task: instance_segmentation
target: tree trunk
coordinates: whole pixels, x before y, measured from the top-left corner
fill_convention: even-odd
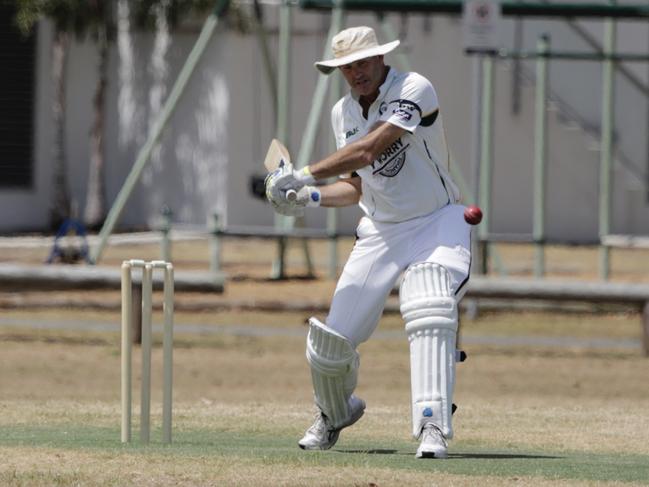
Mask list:
[[[104,141],[103,134],[105,110],[105,94],[107,83],[108,59],[108,42],[105,28],[100,33],[98,38],[99,56],[99,74],[93,102],[94,120],[91,136],[91,149],[86,204],[84,212],[84,224],[92,230],[100,227],[105,217],[105,194],[104,171]]]
[[[52,47],[52,81],[54,88],[54,97],[52,103],[52,111],[55,134],[53,144],[53,191],[50,209],[50,224],[52,229],[58,228],[65,219],[70,217],[71,208],[69,190],[67,179],[67,164],[65,150],[65,116],[66,94],[66,65],[69,42],[69,36],[67,32],[57,30]]]

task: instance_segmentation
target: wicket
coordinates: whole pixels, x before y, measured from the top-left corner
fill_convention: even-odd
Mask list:
[[[122,263],[121,270],[122,326],[121,335],[121,442],[126,443],[131,441],[132,379],[132,341],[131,337],[133,321],[132,268],[142,269],[142,336],[141,340],[142,358],[141,402],[140,440],[147,444],[150,439],[151,356],[152,338],[152,299],[153,269],[164,269],[163,308],[164,321],[163,334],[163,402],[162,443],[167,444],[171,443],[172,416],[173,336],[174,289],[173,264],[163,261],[126,260]]]

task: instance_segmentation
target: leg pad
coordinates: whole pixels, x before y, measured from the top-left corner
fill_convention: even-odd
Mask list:
[[[357,384],[357,372],[359,364],[359,355],[347,339],[315,318],[309,320],[310,327],[307,339],[307,347],[306,356],[311,368],[315,399],[318,406],[327,417],[334,428],[338,428],[348,422],[350,414],[348,401]]]
[[[400,290],[401,310],[410,346],[413,435],[418,438],[425,423],[432,423],[438,427],[446,438],[452,438],[452,398],[455,381],[455,362],[459,355],[456,349],[456,336],[458,324],[457,302],[450,292],[450,281],[446,269],[438,264],[426,262],[411,266],[405,273]]]

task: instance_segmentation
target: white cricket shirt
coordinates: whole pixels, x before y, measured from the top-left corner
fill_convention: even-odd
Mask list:
[[[431,83],[425,77],[413,72],[400,72],[391,67],[385,81],[381,86],[379,95],[369,109],[367,119],[363,117],[362,108],[355,95],[349,93],[335,104],[332,110],[332,123],[337,145],[339,149],[367,134],[372,126],[379,121],[384,121],[405,129],[406,133],[381,154],[372,164],[356,171],[362,182],[362,194],[359,205],[368,217],[377,222],[400,222],[428,214],[451,203],[459,202],[459,192],[448,173],[449,155],[436,93]]]

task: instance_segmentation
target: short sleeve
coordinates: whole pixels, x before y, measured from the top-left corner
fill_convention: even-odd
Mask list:
[[[387,122],[400,127],[413,134],[420,124],[427,124],[429,120],[434,119],[439,109],[439,106],[436,93],[431,83],[425,78],[415,73],[410,73],[402,80],[390,88],[379,109],[381,113],[379,120]]]
[[[331,114],[331,123],[337,150],[340,149],[346,145],[346,141],[344,136],[343,123],[343,110],[344,98],[336,103],[332,109]],[[342,179],[346,179],[354,176],[355,174],[346,173],[339,176]]]
[[[332,109],[331,114],[331,120],[332,130],[335,138],[336,148],[338,149],[342,148],[345,144],[345,140],[343,132],[343,98],[336,103]]]

